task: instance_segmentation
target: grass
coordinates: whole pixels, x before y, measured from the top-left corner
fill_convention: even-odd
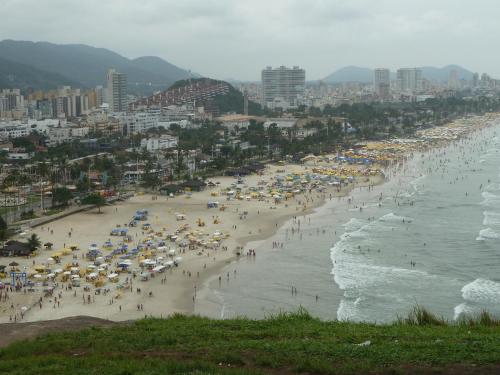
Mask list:
[[[281,314],[262,320],[252,320],[241,318],[230,320],[211,320],[206,318],[175,315],[168,319],[145,319],[127,325],[110,328],[89,328],[78,332],[54,333],[29,341],[18,342],[0,350],[0,374],[249,374],[288,373],[351,374],[378,373],[390,374],[423,373],[482,373],[487,369],[500,370],[500,322],[485,313],[475,319],[463,320],[451,326],[418,306],[408,318],[390,325],[338,322],[326,322],[313,318],[303,310],[293,314]],[[370,341],[369,345],[358,345]]]

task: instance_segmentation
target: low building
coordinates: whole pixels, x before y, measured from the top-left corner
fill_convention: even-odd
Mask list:
[[[34,154],[34,153],[27,152],[23,149],[14,149],[7,154],[7,158],[8,160],[17,161],[29,160],[33,158]]]
[[[127,135],[137,134],[141,134],[147,131],[158,127],[159,119],[159,113],[155,112],[135,112],[123,114],[120,118],[120,120]]]
[[[178,137],[173,136],[169,135],[160,135],[162,136],[145,138],[141,140],[141,148],[145,148],[148,152],[154,152],[162,150],[166,150],[176,148],[178,145]]]
[[[0,249],[0,256],[6,257],[19,256],[23,256],[23,257],[31,255],[32,251],[31,250],[27,244],[22,242],[12,240],[6,242],[3,248]]]
[[[251,124],[251,120],[254,120],[258,122],[262,122],[265,120],[259,117],[242,115],[236,114],[228,115],[219,117],[215,120],[221,123],[221,125],[228,129],[235,129],[233,128],[246,129]]]

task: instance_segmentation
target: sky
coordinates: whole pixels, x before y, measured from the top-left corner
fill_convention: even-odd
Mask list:
[[[387,67],[394,70],[399,67],[460,65],[476,72],[486,72],[500,79],[500,53],[498,37],[500,33],[500,0],[174,0],[0,0],[0,39],[43,41],[66,44],[80,43],[110,49],[130,58],[149,55],[159,56],[178,66],[206,76],[221,79],[258,80],[262,69],[267,66],[298,65],[305,69],[308,80],[322,79],[339,68],[350,65],[369,67]]]

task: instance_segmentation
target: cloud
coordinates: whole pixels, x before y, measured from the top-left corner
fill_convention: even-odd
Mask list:
[[[346,65],[399,67],[404,66],[460,64],[474,70],[487,71],[500,77],[496,36],[500,31],[500,25],[497,21],[500,11],[500,3],[493,0],[477,0],[473,2],[459,2],[455,0],[309,0],[140,0],[2,0],[2,25],[0,29],[0,39],[42,40],[58,43],[82,43],[114,50],[126,56],[157,55],[185,68],[219,78],[258,79],[261,69],[268,65],[301,65],[306,69],[308,79],[322,78],[338,68]]]

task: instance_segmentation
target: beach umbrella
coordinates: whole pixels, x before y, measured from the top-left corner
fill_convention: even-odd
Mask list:
[[[16,267],[20,265],[16,262],[14,261],[10,263],[9,264],[10,267]]]
[[[50,248],[54,245],[52,244],[54,243],[48,242],[44,244],[44,248],[45,247],[49,249],[52,249]]]

